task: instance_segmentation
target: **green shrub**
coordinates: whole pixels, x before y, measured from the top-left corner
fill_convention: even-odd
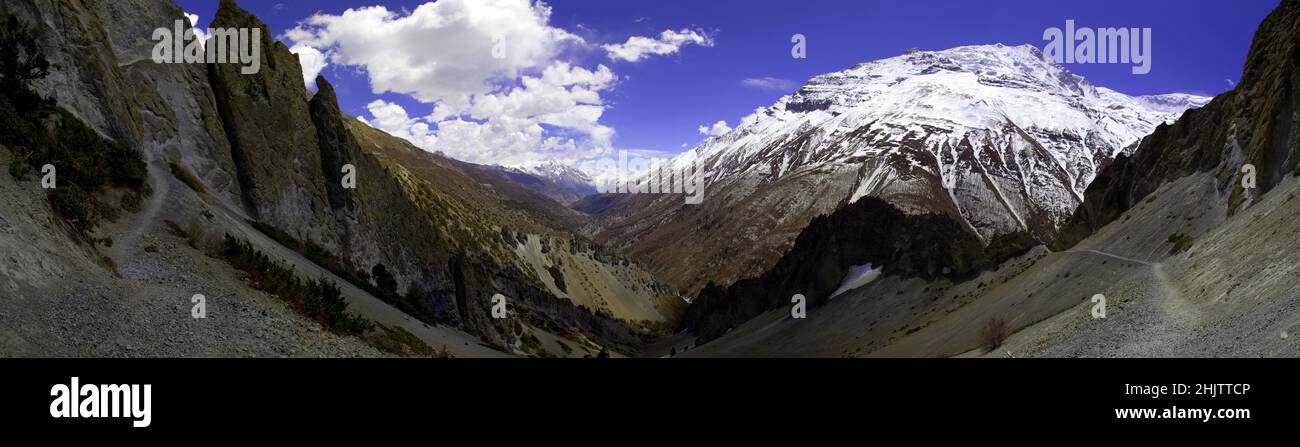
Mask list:
[[[179,180],[191,189],[199,194],[203,194],[206,192],[201,182],[186,168],[174,162],[169,163],[169,168],[172,174]]]
[[[1293,171],[1293,176],[1298,177],[1300,177],[1300,164],[1297,164]]]
[[[380,264],[377,264],[372,268],[371,275],[374,280],[377,287],[382,291],[390,293],[396,293],[397,283],[394,277],[388,271],[384,265]]]
[[[545,351],[540,341],[531,331],[527,331],[520,337],[520,349],[526,353],[539,355]]]
[[[225,249],[223,255],[232,266],[250,275],[250,279],[254,287],[277,296],[289,302],[296,310],[321,324],[329,330],[346,335],[361,335],[373,329],[374,325],[362,317],[346,312],[347,304],[340,291],[334,283],[321,280],[300,280],[291,268],[287,268],[271,260],[264,254],[253,247],[247,242],[226,234],[224,242]]]
[[[14,179],[21,180],[26,180],[27,176],[31,171],[31,167],[24,161],[14,160],[9,164],[9,173]]]
[[[80,231],[88,231],[96,225],[99,216],[95,209],[90,196],[76,184],[64,184],[51,190],[48,196],[52,206],[69,224]]]
[[[1173,246],[1169,252],[1170,255],[1174,255],[1186,251],[1192,247],[1195,239],[1189,235],[1181,233],[1175,233],[1170,235],[1167,241],[1173,244]]]
[[[250,220],[249,223],[260,232],[271,238],[280,244],[296,252],[302,252],[302,246],[297,239],[280,229],[264,222],[254,220]]]
[[[423,357],[449,358],[453,357],[444,348],[440,351],[432,348],[416,335],[400,327],[391,327],[380,324],[378,332],[369,337],[372,345],[381,350],[404,357],[416,356]]]

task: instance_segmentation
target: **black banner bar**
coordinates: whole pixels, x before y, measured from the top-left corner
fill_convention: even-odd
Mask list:
[[[3,425],[18,431],[101,433],[149,436],[162,433],[205,433],[218,426],[226,435],[315,425],[345,432],[382,429],[386,432],[427,430],[432,422],[443,428],[501,419],[516,427],[550,430],[572,425],[649,423],[645,430],[703,423],[722,430],[729,420],[754,422],[813,421],[825,430],[851,430],[866,422],[879,427],[919,423],[945,427],[1126,428],[1174,429],[1182,433],[1284,426],[1296,420],[1300,387],[1294,378],[1300,359],[1018,359],[1012,360],[904,359],[630,360],[199,359],[0,359],[9,389],[0,416]],[[52,417],[61,387],[70,387],[75,376],[78,386],[120,392],[109,385],[149,385],[148,427],[136,428],[134,417]]]

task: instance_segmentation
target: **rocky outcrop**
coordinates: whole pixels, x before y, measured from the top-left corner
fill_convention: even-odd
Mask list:
[[[212,23],[212,28],[247,28],[260,33],[260,70],[254,74],[243,74],[241,64],[212,64],[208,66],[210,81],[226,134],[229,140],[245,205],[255,217],[278,227],[296,229],[307,238],[324,242],[330,249],[337,246],[331,225],[317,132],[311,121],[298,58],[283,44],[274,39],[262,21],[230,0],[222,0]]]
[[[1285,0],[1262,22],[1255,35],[1240,82],[1233,90],[1220,95],[1202,109],[1189,111],[1174,124],[1160,126],[1140,143],[1132,155],[1122,155],[1102,169],[1085,193],[1085,201],[1077,208],[1053,245],[1057,249],[1069,248],[1118,217],[1166,183],[1199,172],[1211,172],[1221,193],[1226,196],[1229,215],[1256,201],[1280,182],[1300,161],[1300,1]],[[1256,189],[1243,188],[1243,166],[1248,164],[1255,167]]]
[[[148,158],[161,163],[178,163],[202,180],[208,192],[238,199],[240,191],[230,147],[217,109],[216,98],[208,81],[208,67],[202,64],[158,64],[151,59],[156,42],[149,39],[155,29],[162,28],[171,29],[175,20],[184,20],[183,11],[171,3],[146,0],[94,2],[95,12],[107,22],[105,30],[124,76],[129,84],[136,87],[127,98],[139,112],[141,131],[141,148]]]
[[[331,84],[322,76],[318,76],[316,80],[317,92],[310,101],[309,106],[312,121],[315,125],[320,146],[321,170],[324,176],[328,200],[331,209],[336,211],[343,210],[350,212],[356,208],[350,190],[343,185],[344,176],[343,167],[352,163],[354,157],[362,153],[356,140],[343,123],[344,117],[338,107],[338,100]]]
[[[739,281],[725,288],[710,284],[703,289],[683,320],[681,329],[692,331],[700,344],[714,339],[742,323],[770,310],[789,307],[794,294],[803,294],[810,309],[822,305],[843,282],[851,266],[868,264],[883,268],[882,274],[931,279],[942,277],[963,278],[1026,251],[1038,243],[1026,233],[1014,233],[998,237],[986,248],[982,242],[947,216],[932,214],[917,215],[904,213],[882,199],[867,197],[825,216],[816,217],[800,234],[793,247],[769,270],[760,276]]]

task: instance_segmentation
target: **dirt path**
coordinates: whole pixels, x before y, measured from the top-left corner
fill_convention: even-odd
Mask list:
[[[117,222],[112,225],[115,230],[114,246],[107,250],[107,254],[114,259],[122,259],[134,251],[143,233],[153,225],[158,219],[159,213],[170,193],[170,184],[165,178],[160,178],[160,168],[150,164],[148,171],[147,179],[152,191],[141,213],[136,214],[121,222]]]
[[[1153,273],[1163,293],[1162,308],[1172,322],[1190,327],[1197,325],[1201,320],[1201,312],[1195,305],[1185,300],[1177,287],[1167,276],[1162,263],[1153,264]]]
[[[1082,250],[1070,250],[1069,253],[1089,253],[1124,261],[1147,265],[1151,265],[1151,262],[1130,258],[1096,250],[1090,249],[1084,249]]]

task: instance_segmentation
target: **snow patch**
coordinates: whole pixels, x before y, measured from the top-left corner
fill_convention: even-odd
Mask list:
[[[869,262],[868,264],[851,266],[841,285],[829,298],[832,298],[848,291],[859,288],[873,281],[880,276],[884,266],[878,267],[874,267]]]

